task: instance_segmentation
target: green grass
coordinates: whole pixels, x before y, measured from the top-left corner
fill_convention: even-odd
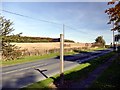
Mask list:
[[[40,60],[45,59],[51,58],[59,55],[59,53],[50,53],[52,54],[48,54],[41,56],[26,56],[22,58],[14,60],[10,60],[6,61],[2,60],[2,66],[7,66],[19,64],[29,62]],[[83,51],[84,53],[84,51],[87,52],[93,51],[96,50],[102,50],[106,48],[93,48],[89,50],[89,49]],[[65,52],[65,55],[70,55],[82,52],[82,51],[79,52]]]
[[[99,47],[97,48],[91,48],[78,50],[74,50],[74,51],[79,53],[86,52],[91,52],[99,50],[104,50],[109,48],[105,48]]]
[[[113,64],[109,66],[108,69],[105,70],[100,76],[93,84],[91,87],[92,88],[102,88],[100,89],[109,88],[120,88],[120,56],[119,56],[111,63]]]
[[[40,88],[44,88],[44,90],[45,90],[45,87],[47,89],[48,88],[49,90],[48,85],[52,82],[54,81],[50,78],[43,80],[40,82],[38,82],[34,84],[30,85],[27,87],[20,89],[21,90],[32,90],[30,89],[35,90],[40,90]]]
[[[104,50],[108,48],[97,47],[99,48],[94,48],[86,49],[85,51],[89,52],[99,50]]]
[[[29,62],[40,60],[45,59],[51,58],[59,55],[59,53],[50,53],[52,54],[48,54],[41,56],[26,56],[26,57],[14,60],[4,61],[2,61],[2,66],[6,66],[18,64]],[[68,55],[75,54],[75,52],[66,52],[65,55]]]
[[[69,81],[76,82],[81,80],[87,77],[89,73],[95,69],[96,67],[105,62],[105,60],[109,58],[116,53],[112,52],[108,54],[107,54],[95,59],[90,61],[87,63],[85,63],[81,64],[74,68],[70,70],[65,71],[64,74],[64,79],[66,82]],[[28,86],[28,87],[23,88],[22,90],[29,90],[31,88],[35,88],[35,90],[37,89],[44,88],[49,89],[49,85],[54,81],[50,78],[46,79],[42,81],[38,82]],[[59,78],[59,75],[54,75],[56,76],[52,76],[55,78]]]

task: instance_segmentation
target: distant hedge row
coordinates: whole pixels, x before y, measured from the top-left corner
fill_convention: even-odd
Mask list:
[[[12,36],[7,36],[7,38],[9,41],[10,42],[24,43],[31,43],[44,42],[59,42],[61,40],[59,38],[55,38],[41,37],[33,37],[23,36],[11,35]],[[75,42],[72,40],[65,40],[65,42]]]

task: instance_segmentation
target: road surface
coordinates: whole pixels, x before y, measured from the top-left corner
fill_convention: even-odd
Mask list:
[[[2,68],[2,86],[3,90],[5,89],[12,88],[16,89],[24,87],[28,85],[39,81],[42,80],[46,79],[41,73],[34,69],[46,70],[48,70],[43,73],[49,77],[50,77],[54,75],[59,73],[60,72],[59,68],[60,70],[59,64],[60,62],[59,57],[57,57],[55,58],[40,60],[32,62],[21,64],[16,65],[8,66]],[[83,62],[86,61],[90,60],[106,53],[111,52],[111,50],[102,50],[104,51],[99,51],[87,53],[83,53],[74,55],[65,56],[64,59],[64,65],[65,71],[77,66],[78,65]]]

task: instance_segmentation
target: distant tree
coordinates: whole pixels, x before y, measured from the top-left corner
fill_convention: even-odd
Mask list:
[[[10,27],[13,25],[13,21],[12,23],[11,21],[4,18],[5,17],[0,16],[0,29],[1,33],[0,31],[0,36],[2,40],[2,55],[3,59],[8,59],[6,60],[11,59],[9,60],[13,59],[12,60],[20,57],[21,55],[21,51],[20,53],[19,48],[14,45],[11,45],[10,42],[10,38],[9,40],[8,35],[13,31],[14,31],[13,27]]]
[[[98,36],[95,40],[95,44],[99,46],[104,47],[105,45],[105,39],[104,41],[103,36]]]

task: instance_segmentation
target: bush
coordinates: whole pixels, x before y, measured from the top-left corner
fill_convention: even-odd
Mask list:
[[[110,48],[112,46],[108,45],[105,45],[105,48]]]

